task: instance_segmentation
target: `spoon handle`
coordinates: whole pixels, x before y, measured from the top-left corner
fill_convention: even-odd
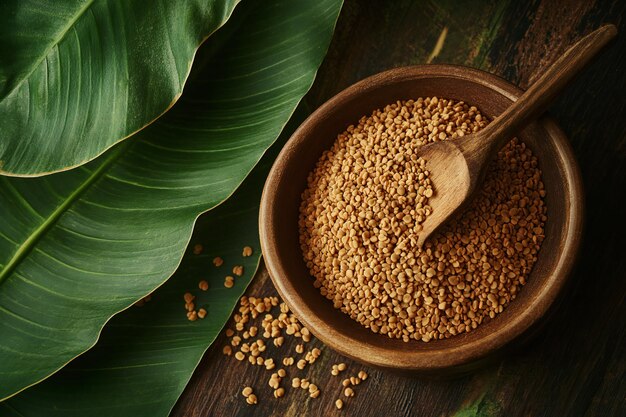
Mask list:
[[[474,159],[475,167],[481,167],[492,158],[492,154],[499,150],[529,122],[545,111],[548,106],[574,76],[580,72],[617,33],[616,26],[609,24],[601,27],[581,39],[571,47],[548,68],[530,88],[515,102],[478,134],[474,140],[460,141],[459,146],[464,153]]]

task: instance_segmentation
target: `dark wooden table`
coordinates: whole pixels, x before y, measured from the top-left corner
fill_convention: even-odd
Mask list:
[[[322,388],[322,396],[312,400],[301,390],[288,389],[285,398],[274,399],[267,383],[270,371],[239,362],[220,353],[227,339],[223,333],[206,355],[171,415],[176,416],[406,416],[626,416],[626,180],[626,0],[520,1],[480,1],[434,0],[392,1],[348,0],[341,14],[330,51],[306,100],[312,109],[352,83],[377,72],[397,66],[428,63],[455,63],[488,70],[526,88],[567,46],[604,22],[618,24],[621,33],[617,41],[577,80],[550,110],[570,138],[580,164],[586,190],[586,228],[580,258],[563,300],[539,334],[532,341],[506,355],[501,361],[461,378],[437,381],[403,376],[362,367],[321,346],[319,340],[311,343],[322,348],[322,356],[306,373]],[[370,376],[340,412],[333,403],[339,396],[339,379],[330,377],[330,365],[344,361],[353,370],[366,369]],[[263,267],[247,293],[255,296],[276,294]],[[247,406],[239,392],[245,384],[254,385],[261,401],[255,406]],[[434,45],[445,35],[440,52]]]

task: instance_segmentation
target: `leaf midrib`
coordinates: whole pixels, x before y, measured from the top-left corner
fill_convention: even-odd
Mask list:
[[[37,67],[39,67],[43,61],[49,54],[52,49],[60,43],[69,31],[75,24],[86,12],[93,4],[97,0],[89,0],[78,12],[75,17],[70,20],[66,26],[62,28],[57,37],[53,40],[40,57],[40,58],[31,65],[23,76],[19,78],[12,88],[0,97],[0,102],[10,95],[15,91],[21,87],[25,80],[29,79]],[[0,275],[0,283],[2,280],[2,275]]]
[[[77,188],[37,227],[19,247],[11,258],[0,272],[0,284],[2,284],[11,274],[19,264],[30,252],[33,248],[56,222],[69,208],[92,184],[96,182],[119,157],[123,153],[122,151],[127,145],[125,144],[115,149],[107,156],[102,164],[87,177],[83,183]]]

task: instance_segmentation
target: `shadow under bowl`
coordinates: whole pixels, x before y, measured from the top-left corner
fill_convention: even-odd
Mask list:
[[[491,356],[536,325],[546,313],[561,291],[572,268],[580,241],[583,215],[583,196],[579,169],[565,135],[551,118],[545,117],[531,124],[518,135],[537,157],[546,191],[547,221],[545,227],[545,237],[536,262],[526,284],[515,299],[494,319],[484,322],[473,331],[442,340],[405,342],[374,333],[335,308],[313,285],[313,280],[304,262],[299,243],[298,218],[301,194],[305,190],[307,177],[324,151],[330,148],[338,135],[365,115],[396,101],[434,96],[462,101],[478,107],[482,113],[490,118],[496,117],[521,95],[522,90],[498,77],[479,70],[449,65],[428,65],[399,68],[380,73],[354,84],[331,99],[314,112],[296,131],[284,147],[275,162],[264,187],[259,220],[262,251],[268,271],[279,294],[301,321],[318,338],[328,346],[346,356],[380,368],[413,371],[434,375],[467,370],[480,361]]]

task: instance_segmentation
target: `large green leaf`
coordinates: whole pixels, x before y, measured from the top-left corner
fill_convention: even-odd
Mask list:
[[[299,101],[310,86],[329,43],[340,6],[340,1],[276,0],[270,3],[256,0],[244,2],[226,26],[237,30],[222,30],[207,43],[208,58],[203,71],[190,81],[182,98],[172,110],[133,139],[120,144],[97,160],[74,170],[36,179],[0,178],[0,294],[0,399],[9,396],[49,375],[94,344],[106,320],[161,284],[177,266],[198,214],[213,207],[230,195],[277,137]]]
[[[106,325],[96,346],[47,380],[0,404],[0,415],[23,417],[99,417],[167,416],[192,374],[202,355],[215,339],[254,274],[260,259],[260,247],[258,231],[258,211],[263,183],[278,151],[287,137],[283,134],[243,183],[236,193],[223,204],[200,217],[196,225],[190,246],[182,263],[172,278],[153,293],[151,302],[140,308],[132,308],[117,315]],[[197,296],[197,306],[207,308],[208,317],[190,324],[185,315],[183,293],[190,291]],[[230,290],[223,287],[224,277],[232,265],[243,264],[245,273]],[[192,255],[190,248],[197,242],[204,244],[204,252],[201,256]],[[211,285],[206,294],[197,289],[199,279],[207,279]],[[211,260],[217,254],[225,260],[225,265],[220,268],[213,267]],[[254,247],[253,257],[242,258],[242,248],[246,245]]]
[[[180,96],[196,50],[201,42],[227,20],[238,0],[123,0],[58,0],[51,2],[36,0],[1,0],[0,5],[0,141],[0,173],[24,176],[39,175],[69,168],[91,160],[119,141],[142,128],[168,109]]]

